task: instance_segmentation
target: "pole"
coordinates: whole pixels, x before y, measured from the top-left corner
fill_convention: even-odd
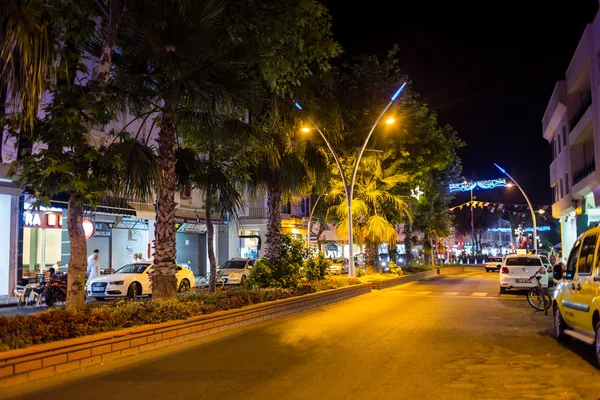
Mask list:
[[[523,195],[529,207],[531,213],[533,224],[533,243],[534,251],[533,249],[534,254],[537,254],[537,224],[535,212],[529,199],[524,191],[513,177],[508,174],[505,170],[495,163],[493,164],[503,173],[512,180],[519,189]]]
[[[341,177],[346,193],[347,206],[348,232],[349,253],[348,258],[348,277],[355,277],[355,273],[352,244],[353,246],[352,211],[352,200],[355,180],[357,171],[362,155],[365,150],[369,140],[379,122],[386,112],[406,86],[407,82],[404,82],[391,98],[391,100],[380,114],[370,130],[360,150],[354,165],[349,186],[345,177],[343,169],[338,157],[330,143],[315,122],[309,118],[309,120],[322,137],[334,158],[340,172]],[[302,111],[302,106],[296,102],[295,107]]]
[[[471,206],[471,220],[472,238],[472,255],[475,256],[475,241],[474,220],[474,213],[473,194],[473,189],[471,189],[470,192],[470,196],[471,202],[470,200]]]
[[[319,201],[322,196],[323,195],[319,195],[312,208],[309,218],[307,230],[307,244],[310,249],[310,240],[311,228],[311,224],[314,212]]]

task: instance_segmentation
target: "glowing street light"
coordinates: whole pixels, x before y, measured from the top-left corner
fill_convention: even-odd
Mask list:
[[[497,168],[510,179],[512,180],[514,184],[521,192],[525,198],[531,212],[533,223],[533,238],[534,254],[537,254],[537,230],[536,213],[533,208],[529,199],[524,191],[520,186],[516,180],[511,176],[501,167],[495,163],[494,164]],[[540,210],[539,213],[542,214],[544,210]]]
[[[359,152],[354,165],[351,177],[350,182],[346,179],[340,160],[331,144],[318,126],[310,117],[309,120],[322,137],[334,158],[339,170],[346,194],[348,226],[348,241],[349,247],[348,262],[348,276],[353,277],[355,274],[353,254],[353,248],[352,203],[354,187],[357,172],[362,156],[371,137],[375,129],[389,108],[408,84],[405,81],[394,94],[389,102],[378,117],[371,128]],[[394,117],[389,117],[385,122],[389,125],[395,122]],[[302,106],[296,102],[294,104],[298,110],[302,110]],[[304,128],[300,129],[305,132]]]
[[[302,132],[306,133],[310,132],[310,128],[306,127],[302,127],[301,130]]]

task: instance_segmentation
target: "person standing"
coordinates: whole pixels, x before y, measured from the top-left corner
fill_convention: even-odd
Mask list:
[[[93,253],[88,258],[87,272],[88,276],[88,281],[100,275],[99,268],[99,250],[95,249]]]

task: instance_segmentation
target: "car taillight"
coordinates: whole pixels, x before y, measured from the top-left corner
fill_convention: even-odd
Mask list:
[[[546,274],[546,270],[543,266],[542,269],[541,267],[539,271],[540,273],[541,274]]]
[[[503,274],[507,274],[509,273],[509,269],[506,267],[502,267],[501,272]]]

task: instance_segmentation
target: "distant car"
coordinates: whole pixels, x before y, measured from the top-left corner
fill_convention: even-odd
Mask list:
[[[385,272],[389,271],[389,266],[390,258],[388,253],[383,253],[379,255],[380,270]]]
[[[153,266],[152,262],[138,262],[125,265],[118,270],[113,274],[99,276],[89,280],[86,284],[87,297],[103,300],[106,298],[114,298],[125,297],[133,299],[138,296],[145,295],[151,295],[152,291],[149,273],[152,273]],[[193,273],[187,266],[182,265],[178,265],[176,274],[178,291],[184,292],[189,290],[195,281]]]
[[[347,274],[348,263],[348,259],[346,258],[335,258],[331,260],[331,264],[329,268],[330,275],[331,274],[336,275],[344,273],[344,269],[345,269]]]
[[[232,258],[218,268],[218,274],[219,272],[226,285],[244,285],[247,279],[249,278],[251,270],[256,260],[249,258]]]
[[[503,294],[512,289],[528,289],[537,285],[536,279],[530,280],[529,278],[535,275],[539,269],[541,277],[540,283],[544,287],[548,287],[548,277],[546,269],[543,264],[542,259],[537,255],[508,255],[505,259],[501,268],[501,273],[499,274],[500,286],[500,293]]]
[[[503,258],[501,257],[488,257],[488,259],[484,265],[485,269],[486,272],[493,271],[500,271],[500,270],[502,266]]]

